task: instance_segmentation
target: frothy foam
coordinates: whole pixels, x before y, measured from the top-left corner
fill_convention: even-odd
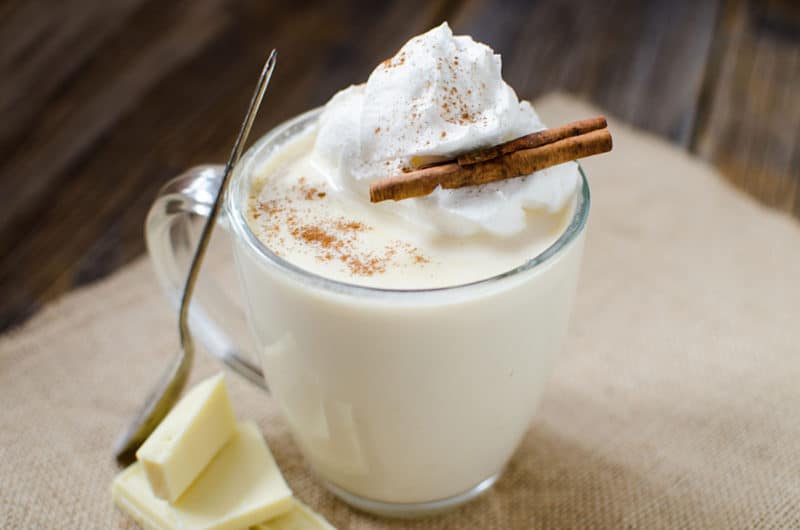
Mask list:
[[[437,27],[408,41],[394,57],[385,61],[374,70],[365,84],[352,86],[336,94],[326,106],[322,115],[312,157],[315,164],[328,175],[331,187],[368,201],[368,189],[370,182],[407,170],[417,158],[450,157],[483,146],[491,145],[546,128],[528,101],[519,101],[513,89],[502,80],[501,58],[488,47],[467,36],[454,36],[446,22]],[[528,176],[480,186],[451,190],[438,189],[430,196],[371,206],[392,211],[414,222],[449,235],[467,236],[482,232],[504,236],[520,233],[528,221],[526,210],[560,211],[573,196],[580,181],[577,164],[570,162],[539,171]]]

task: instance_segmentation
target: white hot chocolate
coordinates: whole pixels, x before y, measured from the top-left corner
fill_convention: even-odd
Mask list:
[[[588,204],[576,162],[564,164],[527,176],[477,187],[436,191],[430,196],[396,202],[369,203],[368,184],[434,157],[448,157],[545,128],[528,102],[520,101],[501,76],[499,58],[489,47],[453,33],[446,24],[410,40],[395,56],[378,66],[365,83],[342,90],[318,113],[298,118],[272,133],[246,155],[237,171],[246,184],[229,204],[244,213],[248,228],[270,252],[257,248],[237,220],[236,262],[267,381],[309,463],[336,494],[370,512],[424,514],[432,501],[448,500],[439,506],[454,506],[483,490],[497,477],[527,429],[564,336],[578,276]],[[558,241],[565,232],[569,235],[534,266],[522,267]],[[488,282],[478,282],[520,268],[513,273]]]

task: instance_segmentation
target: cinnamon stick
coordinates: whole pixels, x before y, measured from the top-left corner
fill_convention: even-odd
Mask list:
[[[542,169],[573,160],[610,151],[612,147],[612,140],[609,130],[605,128],[559,139],[537,147],[525,148],[501,154],[490,159],[465,165],[461,165],[456,161],[428,167],[375,182],[370,187],[370,202],[380,202],[386,200],[400,200],[428,195],[439,186],[446,188],[457,188],[488,183],[529,174]]]
[[[495,146],[463,154],[457,158],[458,165],[465,166],[492,159],[514,151],[542,146],[566,138],[576,136],[607,127],[607,121],[604,115],[577,121],[561,126],[532,133]]]

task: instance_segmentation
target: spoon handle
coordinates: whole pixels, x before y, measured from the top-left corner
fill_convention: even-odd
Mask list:
[[[114,451],[117,462],[121,465],[127,465],[134,461],[136,452],[176,403],[187,381],[193,362],[195,348],[188,322],[189,307],[199,273],[233,169],[241,157],[243,149],[275,67],[277,52],[273,50],[265,63],[224,171],[218,192],[212,205],[193,256],[182,294],[178,321],[181,350],[164,373],[129,426],[117,442]]]

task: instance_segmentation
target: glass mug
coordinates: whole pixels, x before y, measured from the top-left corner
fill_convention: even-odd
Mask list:
[[[192,328],[204,347],[238,373],[266,389],[278,403],[296,442],[316,475],[329,490],[352,506],[380,515],[408,517],[443,511],[474,498],[493,484],[525,434],[537,406],[554,359],[563,342],[577,282],[590,203],[589,188],[583,171],[573,215],[564,233],[549,248],[523,265],[491,278],[452,287],[404,290],[363,287],[329,279],[298,268],[272,252],[251,232],[244,216],[251,183],[268,157],[296,135],[315,125],[321,109],[315,109],[280,125],[256,142],[236,166],[219,220],[232,241],[234,260],[256,356],[247,356],[198,303],[191,308]],[[158,276],[168,293],[176,302],[197,237],[191,220],[207,214],[221,179],[222,166],[203,166],[189,170],[166,185],[149,212],[146,229],[148,248]],[[215,298],[217,313],[224,302]]]

